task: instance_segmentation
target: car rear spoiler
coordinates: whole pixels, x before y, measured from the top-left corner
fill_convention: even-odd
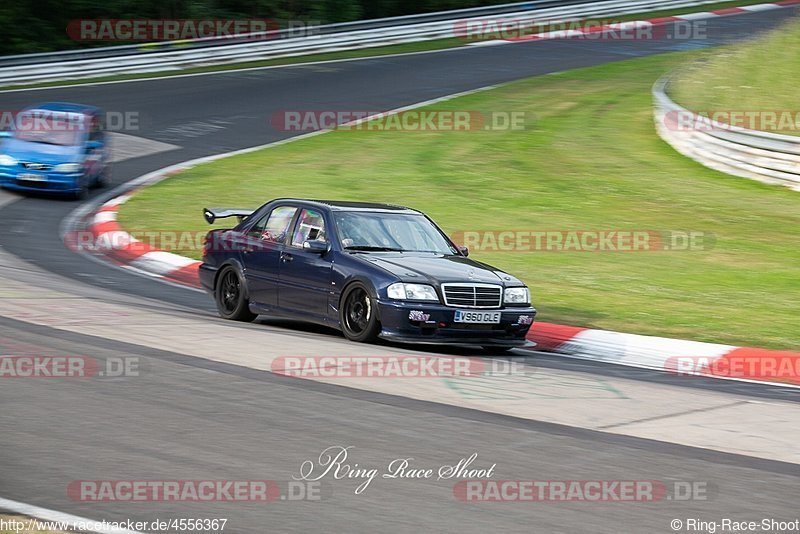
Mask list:
[[[204,208],[203,213],[205,219],[209,224],[213,224],[218,219],[237,217],[240,223],[253,214],[255,210],[247,209],[223,208]]]

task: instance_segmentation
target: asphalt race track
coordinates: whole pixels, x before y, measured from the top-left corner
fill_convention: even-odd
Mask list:
[[[536,404],[538,413],[516,416],[465,401],[460,404],[411,394],[285,378],[245,362],[234,364],[159,339],[179,334],[166,323],[135,322],[148,314],[175,319],[189,331],[230,332],[231,338],[267,340],[290,350],[361,352],[332,332],[290,324],[229,325],[217,320],[210,297],[115,269],[69,251],[60,241],[59,228],[77,202],[3,194],[0,198],[0,354],[21,346],[45,354],[82,354],[104,361],[134,356],[142,360],[142,376],[91,380],[8,380],[1,383],[0,496],[93,519],[229,518],[225,532],[412,532],[416,531],[669,532],[672,518],[795,519],[799,470],[794,440],[773,436],[788,450],[772,456],[734,444],[720,451],[695,434],[668,440],[664,433],[681,433],[657,421],[674,413],[693,418],[715,409],[733,419],[740,406],[795,405],[800,396],[779,388],[713,381],[686,383],[649,372],[567,361],[542,355],[527,360],[535,376],[558,378],[561,404]],[[530,76],[748,38],[786,19],[790,9],[709,20],[708,41],[559,41],[469,48],[442,52],[124,83],[0,93],[0,110],[15,110],[35,102],[60,100],[92,103],[107,110],[139,112],[141,129],[135,135],[180,147],[114,165],[114,186],[164,166],[202,156],[268,143],[292,135],[272,129],[269,119],[276,111],[310,109],[383,110]],[[351,462],[383,469],[392,459],[413,457],[420,466],[437,467],[477,452],[480,466],[496,465],[495,480],[646,480],[702,482],[708,489],[707,500],[621,503],[464,503],[454,497],[453,480],[374,480],[365,492],[355,495],[355,480],[324,478],[320,502],[82,503],[67,496],[67,484],[79,480],[291,480],[303,463],[333,445],[352,446]],[[657,426],[616,433],[611,408],[575,422],[562,412],[580,412],[594,398],[581,393],[588,382],[605,384],[634,405],[653,392]],[[74,310],[96,310],[97,316],[82,324]],[[28,316],[15,305],[29,298],[36,302]],[[636,423],[651,422],[647,412],[629,418]],[[112,319],[108,332],[89,323]],[[36,314],[49,309],[51,324]],[[783,424],[796,427],[796,419],[782,419]],[[372,353],[396,349],[373,346]],[[59,312],[62,301],[75,305]]]

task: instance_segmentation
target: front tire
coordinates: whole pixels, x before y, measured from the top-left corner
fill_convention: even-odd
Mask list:
[[[85,177],[81,177],[78,181],[78,189],[73,194],[73,199],[80,201],[87,199],[89,195],[89,186]]]
[[[224,319],[245,322],[251,322],[258,316],[249,310],[249,300],[246,294],[246,283],[243,277],[236,268],[230,266],[226,266],[219,275],[214,294],[219,315]]]
[[[373,342],[381,331],[381,326],[377,316],[377,306],[376,302],[365,285],[359,282],[355,282],[346,289],[341,300],[340,311],[340,323],[344,334],[347,339],[357,342]]]
[[[99,189],[108,186],[110,182],[109,177],[110,170],[108,166],[106,166],[97,177],[92,187]]]

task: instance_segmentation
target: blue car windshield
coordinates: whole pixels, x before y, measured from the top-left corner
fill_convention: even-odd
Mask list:
[[[429,252],[443,254],[456,254],[457,250],[453,248],[445,237],[427,218],[420,214],[373,212],[335,212],[334,216],[341,244],[345,250],[368,251]]]
[[[85,127],[83,120],[76,120],[71,117],[65,117],[57,115],[23,114],[18,118],[14,134],[17,139],[24,141],[41,143],[62,146],[75,146],[80,144]]]

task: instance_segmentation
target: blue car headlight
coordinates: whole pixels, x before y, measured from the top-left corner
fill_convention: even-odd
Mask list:
[[[530,290],[526,287],[514,287],[510,288],[506,288],[504,294],[504,300],[505,304],[518,305],[525,305],[530,304]]]
[[[390,298],[400,300],[429,301],[434,301],[438,302],[438,296],[435,290],[432,286],[423,284],[417,284],[395,283],[387,288],[387,293]]]
[[[53,168],[53,172],[62,173],[74,173],[82,171],[82,165],[78,163],[66,163],[57,165]]]
[[[17,160],[14,158],[10,156],[4,154],[0,154],[0,166],[13,166],[17,164]]]

